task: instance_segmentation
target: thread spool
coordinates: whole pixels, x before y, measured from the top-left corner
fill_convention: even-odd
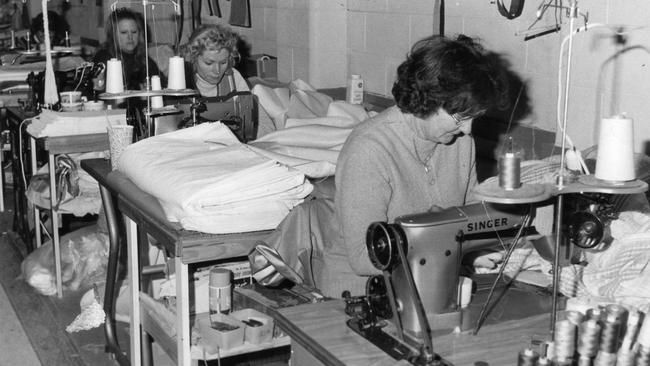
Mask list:
[[[503,150],[498,159],[499,185],[503,190],[514,190],[521,187],[520,177],[521,175],[521,152],[514,142],[514,141],[510,135],[507,140]]]
[[[555,358],[559,363],[571,361],[575,353],[576,327],[573,323],[568,320],[561,320],[556,322],[555,335]]]
[[[597,321],[600,322],[602,321],[605,310],[603,307],[599,306],[598,307],[592,308],[587,310],[586,314],[586,318],[590,320],[592,319]]]
[[[121,61],[115,58],[113,58],[107,61],[106,84],[106,93],[120,93],[124,91],[124,83],[122,75],[122,65]]]
[[[641,346],[646,350],[650,352],[650,314],[646,313],[644,317],[643,323],[640,328],[638,334],[637,339],[637,343]]]
[[[571,310],[566,312],[566,319],[574,325],[579,327],[583,321],[584,317],[584,316],[581,312],[573,310]]]
[[[155,75],[151,76],[151,88],[153,91],[160,90],[162,90],[160,77],[158,75]],[[161,96],[153,96],[155,97],[151,97],[151,108],[163,108],[164,106],[163,97]]]
[[[596,168],[595,177],[602,180],[611,181],[627,181],[634,180],[636,176],[634,166],[634,141],[633,120],[627,117],[623,114],[601,120]]]
[[[583,322],[580,327],[580,334],[578,342],[578,346],[577,351],[580,355],[580,357],[592,358],[596,356],[598,352],[600,335],[601,331],[601,327],[596,320],[590,319]]]
[[[539,354],[535,351],[529,348],[526,348],[526,349],[520,352],[519,351],[517,366],[536,366],[539,358]]]
[[[638,366],[646,366],[650,365],[650,348],[643,346],[639,346],[636,354],[635,361],[635,365]]]
[[[168,89],[177,90],[181,90],[186,88],[185,78],[184,59],[179,56],[174,56],[169,58],[169,64],[168,71],[169,75],[168,82]]]
[[[608,314],[606,319],[602,323],[600,342],[599,355],[601,352],[611,354],[616,354],[618,347],[621,325],[620,320],[617,319],[616,316],[612,314]]]

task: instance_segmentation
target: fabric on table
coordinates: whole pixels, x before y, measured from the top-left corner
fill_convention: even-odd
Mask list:
[[[106,133],[106,128],[110,125],[126,125],[126,110],[122,109],[114,109],[112,110],[72,112],[56,112],[49,110],[44,110],[27,125],[27,132],[35,138],[91,134]]]
[[[323,98],[314,91],[305,91],[304,93],[291,95],[292,100],[297,95],[304,97],[309,96],[311,107],[307,108],[300,114],[305,117],[295,118],[287,118],[283,123],[283,127],[264,135],[248,144],[257,149],[259,153],[295,168],[311,178],[320,178],[330,176],[334,174],[339,153],[344,143],[354,127],[371,115],[360,106],[356,106],[343,102],[332,102],[330,97]],[[288,108],[286,114],[291,113]],[[315,114],[324,114],[319,117]]]
[[[120,158],[120,170],[142,190],[158,198],[169,221],[179,222],[186,229],[218,234],[272,229],[276,227],[293,207],[301,203],[312,190],[312,186],[302,173],[256,153],[253,149],[239,142],[227,126],[217,122],[204,124],[145,139],[126,148]]]

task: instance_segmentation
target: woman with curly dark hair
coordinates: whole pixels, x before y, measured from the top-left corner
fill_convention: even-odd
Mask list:
[[[106,29],[106,39],[103,45],[94,56],[93,62],[101,62],[105,63],[112,58],[116,58],[122,61],[123,76],[125,82],[124,87],[129,90],[140,90],[146,85],[147,69],[147,65],[145,62],[145,51],[147,46],[144,37],[144,19],[141,13],[132,10],[128,8],[118,8],[109,15],[105,25]],[[156,63],[150,58],[148,60],[148,70],[149,76],[158,75],[163,77]],[[96,85],[96,89],[103,90],[103,87]]]
[[[397,104],[357,126],[347,140],[339,156],[335,176],[335,210],[340,236],[326,247],[323,259],[324,265],[317,285],[326,295],[340,297],[343,290],[349,290],[353,296],[364,294],[368,276],[380,273],[370,262],[365,242],[367,229],[371,223],[379,221],[390,222],[402,215],[467,204],[470,197],[470,190],[476,183],[474,143],[470,134],[472,121],[505,99],[506,92],[501,70],[474,39],[464,36],[453,39],[432,35],[415,43],[406,59],[397,69],[397,78],[391,90]]]
[[[236,91],[248,91],[249,87],[243,77],[234,67],[240,59],[238,48],[239,36],[228,27],[216,24],[202,26],[196,29],[190,37],[188,42],[183,48],[183,55],[188,66],[186,70],[186,79],[188,88],[196,89],[201,95],[206,97],[223,96]]]

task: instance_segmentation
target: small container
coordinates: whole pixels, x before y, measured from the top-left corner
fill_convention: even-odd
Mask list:
[[[99,100],[100,101],[87,101],[83,103],[83,110],[86,111],[99,111],[104,110],[105,105],[103,101]]]
[[[60,100],[61,104],[73,104],[81,102],[82,93],[79,91],[67,91],[63,92],[60,92]]]
[[[212,354],[217,353],[218,349],[227,350],[234,348],[243,344],[246,325],[235,318],[224,314],[212,314],[202,313],[197,316],[195,323],[201,338],[199,343],[204,348],[206,352]]]
[[[364,95],[364,82],[360,75],[353,74],[348,81],[346,97],[346,101],[351,104],[362,104],[364,98],[363,93]]]
[[[82,109],[83,103],[81,102],[77,102],[75,103],[61,103],[61,111],[64,112],[74,112],[81,111]]]
[[[273,336],[274,320],[270,317],[254,309],[249,308],[236,311],[229,315],[246,324],[244,341],[253,344],[259,344],[271,341]]]
[[[231,285],[231,280],[232,272],[227,269],[217,267],[210,270],[209,283],[209,309],[211,314],[228,314],[231,309],[232,290]]]

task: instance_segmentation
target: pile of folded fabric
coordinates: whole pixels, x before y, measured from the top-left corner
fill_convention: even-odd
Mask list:
[[[229,128],[219,122],[202,124],[194,127],[152,137],[128,146],[120,157],[119,169],[144,191],[158,198],[168,219],[173,222],[179,222],[184,229],[219,234],[274,229],[293,207],[301,203],[312,190],[312,186],[306,179],[303,173],[261,155],[246,145],[239,142]]]
[[[56,112],[44,109],[41,114],[33,118],[31,122],[27,127],[29,134],[37,138],[49,136],[49,137],[91,134],[106,133],[107,126],[120,125],[126,125],[126,110],[120,109],[97,111],[71,112]]]
[[[344,143],[354,126],[372,116],[360,105],[353,105],[343,101],[335,101],[329,96],[319,92],[301,80],[295,80],[285,87],[273,88],[260,84],[254,86],[251,92],[258,97],[260,107],[260,116],[258,138],[250,143],[259,153],[298,169],[311,178],[327,177],[334,174],[337,157]]]

